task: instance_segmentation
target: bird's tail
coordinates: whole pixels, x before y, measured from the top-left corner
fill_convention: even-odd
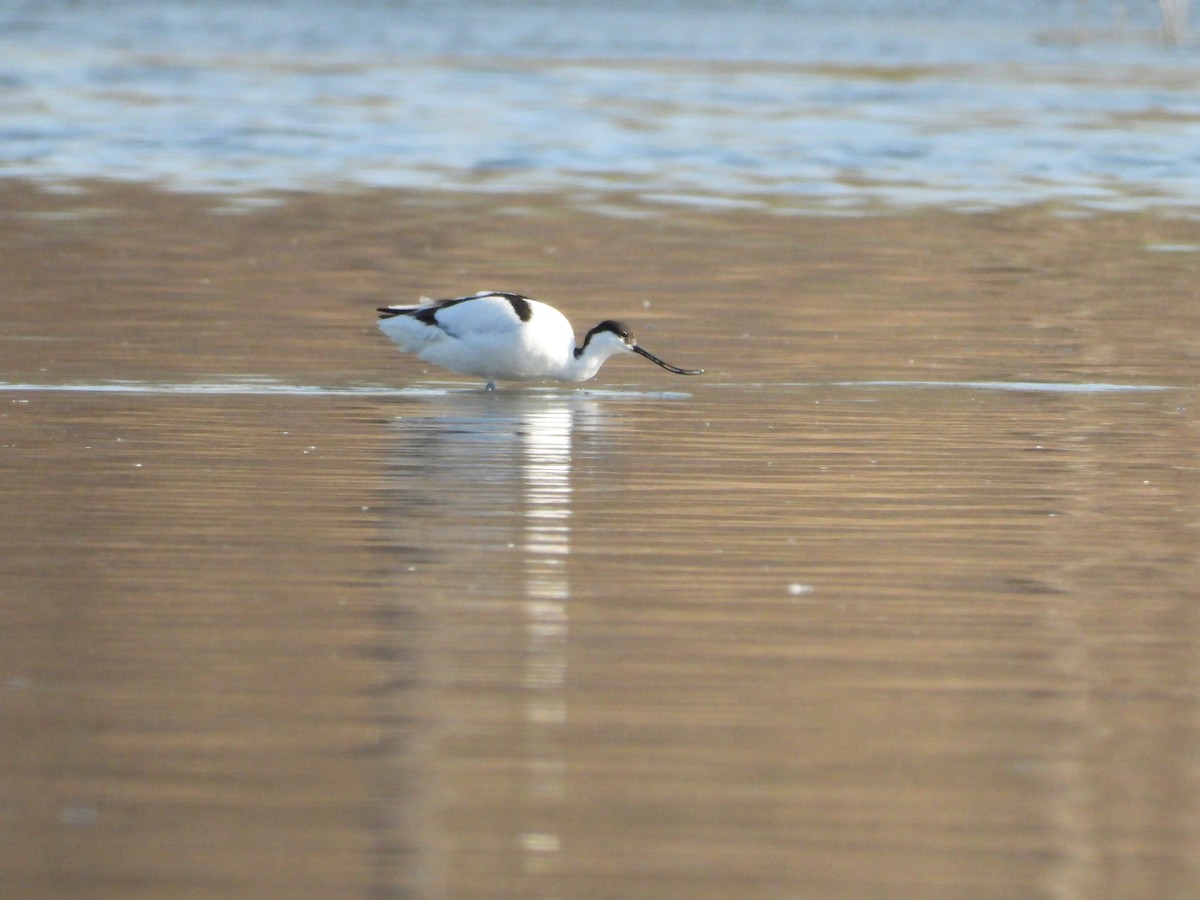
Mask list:
[[[387,319],[406,314],[411,315],[418,311],[423,307],[433,302],[430,298],[425,297],[421,297],[419,303],[415,305],[399,305],[380,307],[377,310],[380,319]]]

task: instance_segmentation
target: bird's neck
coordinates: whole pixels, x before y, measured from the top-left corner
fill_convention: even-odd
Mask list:
[[[595,376],[606,360],[616,353],[621,352],[619,348],[612,349],[602,348],[594,343],[589,343],[582,351],[577,348],[570,354],[563,367],[561,377],[567,380],[576,381],[586,381]]]

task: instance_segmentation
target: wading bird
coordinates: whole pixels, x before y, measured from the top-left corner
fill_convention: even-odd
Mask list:
[[[419,305],[380,307],[379,328],[405,352],[415,353],[422,360],[450,370],[487,379],[487,388],[493,390],[498,380],[543,380],[584,381],[593,377],[608,358],[623,352],[633,352],[678,375],[700,375],[704,370],[688,370],[673,366],[640,347],[625,324],[608,319],[589,329],[581,345],[576,344],[574,332],[567,318],[555,308],[517,293],[486,291],[471,296],[439,300],[423,300]]]

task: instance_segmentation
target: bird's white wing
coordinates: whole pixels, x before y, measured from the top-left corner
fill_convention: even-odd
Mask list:
[[[442,303],[430,313],[437,326],[448,334],[455,337],[512,332],[518,329],[522,323],[518,310],[522,303],[527,304],[525,298],[514,295],[489,293]]]

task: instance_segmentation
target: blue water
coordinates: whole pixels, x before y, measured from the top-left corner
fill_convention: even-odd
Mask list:
[[[1200,48],[1190,39],[1170,47],[1161,39],[1156,3],[1066,2],[692,2],[588,3],[467,0],[397,3],[235,2],[41,2],[0,9],[0,175],[60,183],[95,177],[156,183],[174,189],[238,192],[377,186],[457,190],[557,190],[603,206],[622,196],[652,203],[694,203],[844,213],[914,205],[977,210],[1045,200],[1078,209],[1200,209]]]

